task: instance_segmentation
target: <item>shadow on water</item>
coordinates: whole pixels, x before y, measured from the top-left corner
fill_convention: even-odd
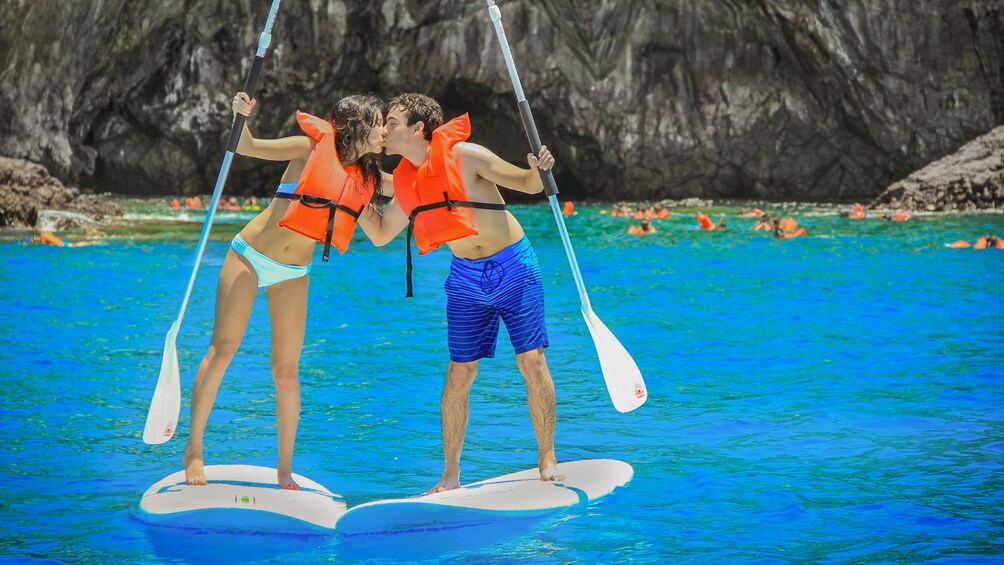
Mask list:
[[[293,559],[295,554],[316,556],[320,553],[329,553],[337,561],[358,561],[411,562],[443,558],[455,554],[476,554],[499,544],[512,544],[561,520],[552,515],[532,518],[508,518],[492,522],[459,527],[379,534],[345,536],[277,534],[192,529],[150,524],[138,521],[152,549],[152,553],[163,559],[196,565],[205,564],[224,564]]]
[[[266,561],[293,554],[314,552],[331,544],[332,536],[314,535],[268,534],[233,532],[220,532],[142,524],[142,529],[152,548],[153,553],[163,559],[196,565],[203,564],[224,564]]]
[[[338,536],[336,549],[338,561],[372,560],[376,559],[391,562],[412,562],[442,558],[452,554],[474,554],[501,543],[510,544],[543,528],[554,521],[554,517],[535,517],[531,518],[509,518],[494,522],[447,529],[434,529],[373,535]]]

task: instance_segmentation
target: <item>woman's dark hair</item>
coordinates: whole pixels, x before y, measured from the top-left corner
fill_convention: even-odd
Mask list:
[[[339,100],[329,114],[329,118],[336,131],[336,150],[340,159],[353,161],[359,166],[364,182],[374,184],[374,190],[371,202],[375,202],[380,194],[382,187],[380,165],[381,160],[379,153],[371,153],[361,156],[357,155],[358,147],[365,143],[371,128],[380,123],[386,107],[382,99],[372,94],[349,95]]]

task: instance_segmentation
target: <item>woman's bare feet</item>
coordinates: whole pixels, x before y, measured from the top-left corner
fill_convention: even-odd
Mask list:
[[[197,456],[191,454],[190,456],[187,451],[183,457],[183,463],[187,485],[208,485],[204,470],[204,462],[201,454]]]
[[[277,479],[279,487],[286,490],[301,490],[301,487],[293,480],[291,471],[283,471],[277,470]]]

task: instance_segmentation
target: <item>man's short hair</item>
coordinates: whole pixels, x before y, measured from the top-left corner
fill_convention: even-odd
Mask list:
[[[389,110],[399,106],[406,114],[408,127],[420,121],[424,123],[424,137],[427,141],[431,140],[432,131],[439,127],[443,122],[443,112],[441,106],[431,97],[416,93],[406,93],[393,98],[388,105]]]

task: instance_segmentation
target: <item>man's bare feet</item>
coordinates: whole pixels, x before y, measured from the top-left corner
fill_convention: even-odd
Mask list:
[[[444,471],[442,478],[440,480],[433,488],[426,492],[426,494],[432,494],[455,489],[460,487],[459,476],[459,472],[455,474],[453,473],[448,473]]]
[[[552,481],[559,482],[565,479],[564,475],[559,474],[556,459],[552,452],[548,454],[540,457],[538,461],[542,481]]]
[[[186,453],[183,457],[183,463],[185,472],[186,482],[189,485],[208,485],[207,481],[205,477],[204,466],[204,462],[202,456],[190,456]]]
[[[280,488],[287,490],[301,490],[301,487],[293,480],[291,471],[283,472],[285,471],[277,471],[277,480]]]

